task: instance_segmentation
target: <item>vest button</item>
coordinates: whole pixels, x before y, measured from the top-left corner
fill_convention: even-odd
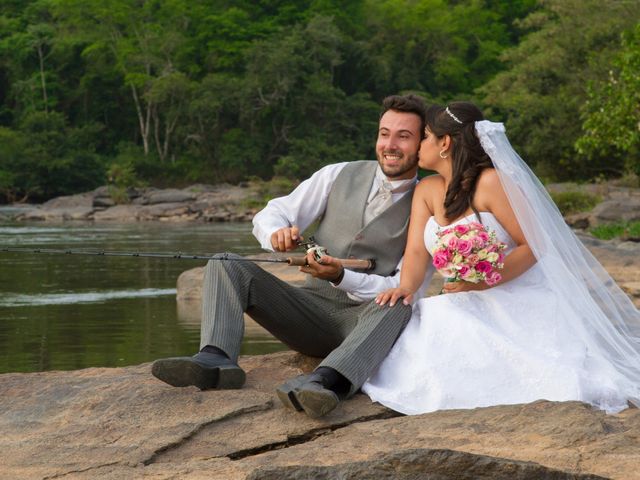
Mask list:
[[[355,240],[359,240],[358,241],[363,239],[365,237],[361,234],[357,234],[355,237]]]

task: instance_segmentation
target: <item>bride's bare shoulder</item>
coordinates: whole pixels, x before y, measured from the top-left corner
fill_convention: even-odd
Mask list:
[[[433,174],[435,175],[430,175],[423,178],[419,182],[418,186],[421,190],[425,190],[442,189],[444,186],[444,180],[442,176],[438,174]]]
[[[480,174],[477,181],[474,199],[474,203],[478,209],[483,209],[487,208],[490,212],[489,206],[496,197],[497,193],[503,192],[503,190],[498,173],[494,168],[485,168]]]

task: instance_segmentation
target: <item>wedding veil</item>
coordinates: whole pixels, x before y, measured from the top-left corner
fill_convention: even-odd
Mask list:
[[[569,321],[576,336],[580,336],[587,346],[587,356],[604,356],[616,370],[611,376],[621,375],[637,387],[636,395],[629,400],[640,407],[640,312],[595,258],[580,241],[565,222],[561,214],[536,176],[512,147],[506,135],[503,124],[483,120],[475,123],[477,134],[485,151],[491,158],[515,215],[533,253],[548,282],[547,286],[556,292],[561,300],[560,314]]]

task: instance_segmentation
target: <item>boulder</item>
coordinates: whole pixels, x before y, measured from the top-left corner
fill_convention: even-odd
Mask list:
[[[138,220],[138,212],[140,207],[133,205],[117,205],[103,210],[94,212],[93,219],[96,221],[125,222],[133,222]]]
[[[632,196],[624,196],[620,198],[607,200],[597,205],[591,212],[589,221],[592,226],[623,221],[636,221],[640,220],[640,197]]]
[[[165,203],[180,203],[189,202],[195,199],[196,195],[193,193],[188,191],[172,189],[168,189],[164,190],[160,190],[152,192],[147,195],[147,203],[150,205]]]
[[[41,205],[42,208],[51,210],[56,209],[78,208],[81,207],[88,208],[92,207],[93,197],[92,193],[84,193],[75,195],[58,197],[50,200]]]
[[[247,384],[241,390],[201,391],[194,387],[174,388],[159,381],[150,374],[150,364],[120,368],[93,368],[68,372],[16,373],[0,375],[0,478],[26,480],[48,478],[90,479],[161,478],[238,480],[243,479],[343,478],[460,479],[640,479],[640,409],[629,409],[611,416],[578,402],[552,402],[541,400],[530,404],[444,411],[406,417],[373,403],[363,393],[343,402],[327,416],[316,420],[282,407],[273,390],[287,378],[312,370],[319,361],[289,351],[262,356],[241,357],[240,364],[247,372]]]

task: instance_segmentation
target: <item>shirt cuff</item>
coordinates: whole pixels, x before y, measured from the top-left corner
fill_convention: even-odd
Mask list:
[[[360,286],[360,282],[358,280],[359,276],[354,272],[348,269],[344,269],[344,274],[342,279],[340,283],[336,285],[332,282],[330,282],[333,286],[342,290],[349,292],[355,290]]]

